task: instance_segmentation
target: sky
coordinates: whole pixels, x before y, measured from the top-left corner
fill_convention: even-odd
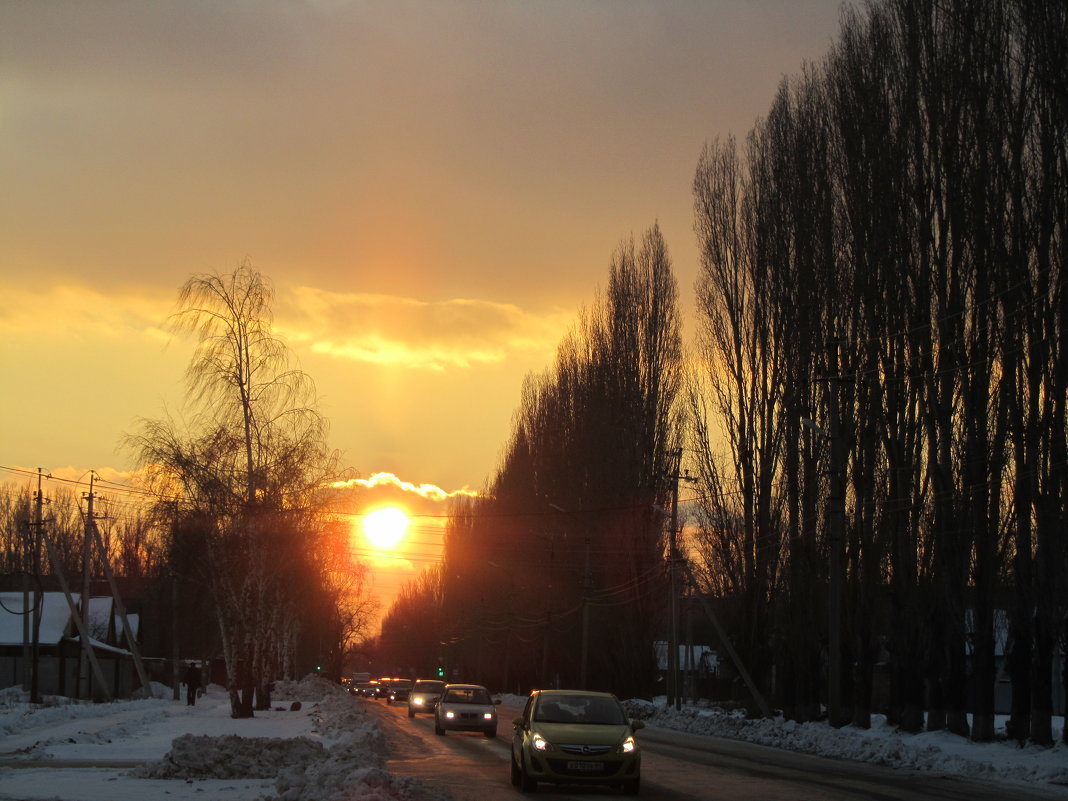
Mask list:
[[[30,707],[26,692],[14,687],[0,693],[0,798],[94,801],[134,801],[162,797],[182,801],[208,797],[222,801],[253,801],[286,789],[299,798],[326,798],[342,788],[351,801],[429,801],[420,781],[405,780],[389,772],[387,742],[377,717],[367,708],[379,701],[337,697],[340,687],[310,676],[299,682],[279,682],[270,711],[258,712],[253,719],[233,720],[224,688],[212,684],[193,707],[171,699],[171,689],[153,684],[157,698],[104,704],[64,704]],[[1016,785],[1034,794],[1062,799],[1067,775],[1064,743],[1048,749],[1008,742],[976,743],[942,732],[905,735],[876,715],[869,731],[849,726],[837,730],[823,722],[796,724],[777,719],[745,720],[743,713],[685,706],[678,712],[660,698],[654,702],[628,702],[629,713],[643,718],[649,726],[761,743],[775,748],[914,771],[923,776],[944,775],[1004,784],[1008,798]],[[308,738],[328,749],[311,770],[290,771],[288,779],[262,778],[280,763],[293,764],[315,755]],[[1,764],[8,759],[81,762],[63,768],[40,765],[13,768]],[[525,698],[503,694],[500,720],[520,714]],[[507,787],[507,739],[499,736],[494,751],[500,756],[500,786]],[[174,765],[199,765],[204,773],[187,779]],[[270,738],[278,743],[272,750],[249,738]],[[643,769],[645,782],[655,781],[649,762]],[[1059,737],[1064,718],[1055,718],[1054,737]],[[211,739],[174,741],[185,734]],[[289,711],[292,700],[302,700],[300,710]],[[131,771],[138,762],[156,766]]]
[[[781,79],[824,57],[839,28],[840,0],[379,0],[121,0],[0,0],[0,376],[0,465],[83,479],[89,470],[120,481],[134,459],[120,443],[145,420],[181,411],[191,342],[165,332],[180,287],[192,274],[229,273],[245,260],[273,282],[275,330],[316,385],[333,446],[363,479],[389,473],[398,487],[436,487],[448,495],[480,489],[491,479],[507,441],[524,377],[550,367],[557,345],[605,283],[612,254],[622,242],[659,223],[673,260],[684,313],[691,306],[697,267],[690,187],[701,149],[716,138],[743,137],[769,108]],[[412,505],[433,541],[444,501],[419,500]]]

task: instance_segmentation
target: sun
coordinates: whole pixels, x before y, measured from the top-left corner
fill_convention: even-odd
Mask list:
[[[378,509],[366,515],[363,520],[363,529],[365,537],[376,548],[380,550],[391,550],[397,546],[407,533],[410,521],[406,513],[399,508],[390,506]]]

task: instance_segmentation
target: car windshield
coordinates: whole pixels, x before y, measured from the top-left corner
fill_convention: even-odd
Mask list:
[[[611,698],[574,695],[576,696],[561,696],[543,697],[538,704],[534,717],[535,721],[550,723],[575,723],[599,725],[625,725],[627,721],[624,713],[618,702]]]
[[[444,688],[444,682],[422,681],[424,682],[417,682],[414,686],[414,691],[425,693],[440,693]]]
[[[411,682],[406,680],[401,680],[397,681],[391,682],[391,687],[398,689],[407,689],[411,687]]]
[[[489,696],[488,691],[483,688],[451,688],[446,692],[445,701],[449,703],[472,704],[483,704],[487,705],[491,703]]]

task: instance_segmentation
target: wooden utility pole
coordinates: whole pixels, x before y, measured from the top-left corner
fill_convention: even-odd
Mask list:
[[[42,607],[44,600],[40,580],[41,567],[40,556],[42,536],[44,521],[43,511],[44,501],[42,490],[42,469],[38,468],[38,479],[35,500],[34,531],[32,542],[32,568],[35,584],[34,592],[35,596],[32,627],[30,701],[35,704],[40,703],[39,678],[39,653],[40,629],[42,614]]]
[[[828,409],[830,448],[830,485],[827,504],[829,559],[828,644],[829,650],[828,681],[828,722],[836,728],[846,724],[842,701],[842,656],[841,641],[844,576],[844,550],[845,458],[840,425],[839,360],[839,343],[836,339],[829,342],[829,351],[831,375],[827,378],[829,394]]]
[[[84,529],[81,598],[81,616],[87,632],[91,626],[90,607],[91,585],[92,530],[94,518],[94,484],[95,474],[90,472],[89,491],[87,495],[87,510]],[[88,636],[82,634],[83,641],[79,659],[79,670],[78,697],[90,698],[92,694],[91,681],[89,670],[88,655],[93,651]]]
[[[54,572],[67,601],[71,617],[78,631],[82,647],[82,654],[87,656],[94,675],[97,680],[105,700],[111,700],[111,695],[95,654],[90,644],[87,623],[83,619],[78,607],[75,603],[63,570],[63,566],[48,536],[42,532],[42,539],[47,550]]]
[[[684,560],[679,551],[678,542],[679,527],[678,512],[679,481],[694,482],[695,478],[680,470],[682,453],[680,448],[672,452],[673,465],[667,477],[671,481],[672,501],[670,513],[669,556],[670,628],[668,650],[667,703],[677,709],[681,709],[682,689],[680,679],[679,648],[680,587],[679,566]]]
[[[678,523],[678,492],[679,470],[681,459],[681,450],[677,450],[672,453],[674,463],[669,477],[671,481],[672,497],[669,537],[669,564],[670,620],[667,667],[667,703],[677,710],[681,708],[679,681],[678,646],[679,610],[678,555],[677,539]]]
[[[95,524],[95,521],[91,521],[92,528],[97,546],[102,556],[102,565],[109,583],[116,612],[119,616],[126,641],[133,658],[135,668],[143,691],[147,697],[151,697],[151,690],[135,636],[129,622],[125,607],[111,567],[107,558],[99,531]]]

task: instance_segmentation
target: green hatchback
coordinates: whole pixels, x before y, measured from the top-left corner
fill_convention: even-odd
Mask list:
[[[522,716],[513,720],[514,732],[511,753],[511,781],[525,792],[535,791],[538,782],[564,784],[607,785],[620,788],[627,794],[638,793],[640,786],[640,750],[633,733],[645,725],[639,720],[629,720],[619,700],[612,693],[571,690],[534,690],[528,698]]]

